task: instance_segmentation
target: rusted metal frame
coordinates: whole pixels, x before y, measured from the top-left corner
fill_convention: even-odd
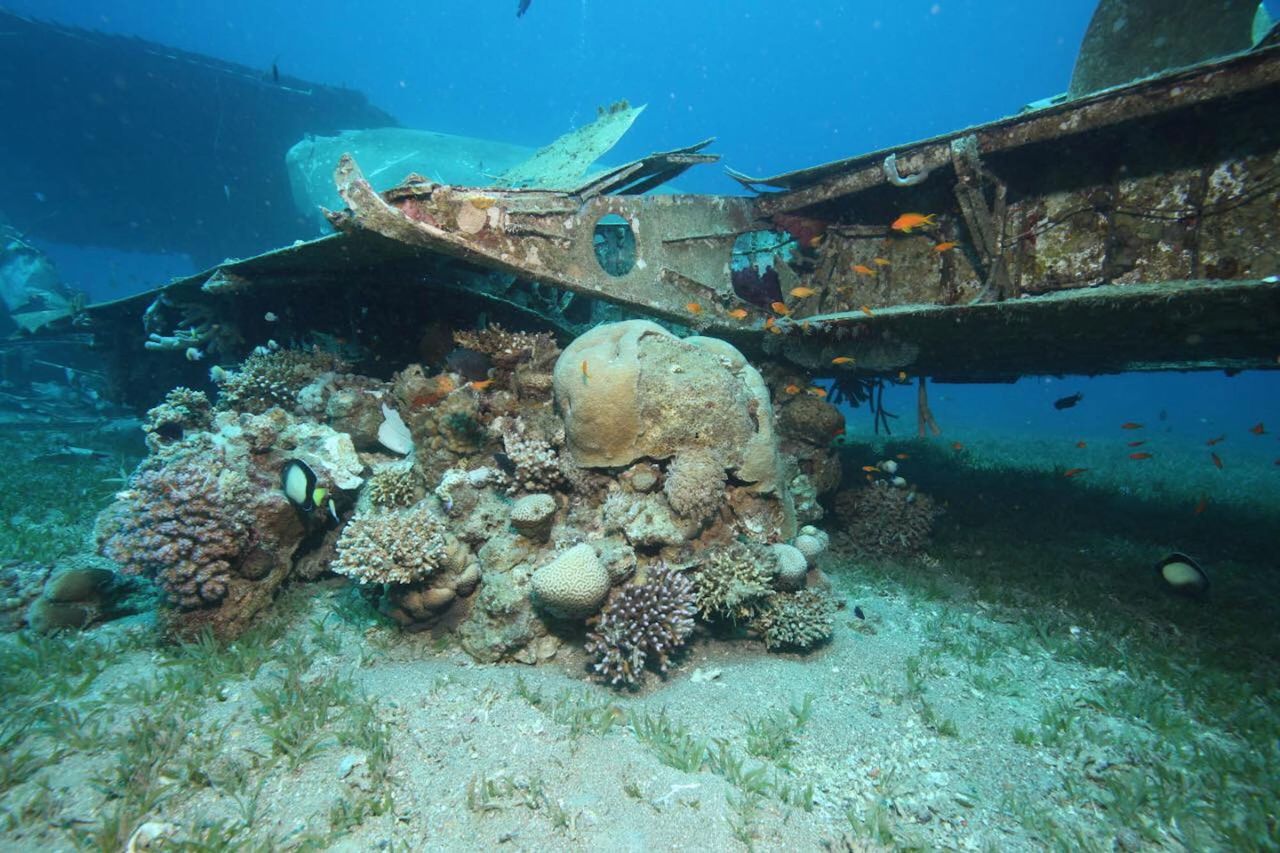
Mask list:
[[[983,290],[976,301],[983,301],[994,290],[997,301],[1003,301],[1013,295],[1003,243],[1006,226],[1007,202],[1007,185],[982,167],[976,136],[966,136],[953,140],[950,147],[956,178],[953,190],[972,243],[982,261]],[[988,209],[983,188],[984,178],[994,186],[994,208]]]
[[[893,153],[903,174],[930,172],[950,165],[950,142],[960,135],[974,135],[982,152],[988,155],[1150,117],[1280,85],[1280,45],[1224,60],[1207,70],[1203,66],[1050,107],[1027,115],[1014,116],[968,131],[882,150],[826,165],[762,179],[748,179],[751,185],[780,186],[785,190],[757,198],[757,208],[762,216],[799,210],[889,183],[882,161]],[[804,181],[807,174],[817,175],[810,184]]]

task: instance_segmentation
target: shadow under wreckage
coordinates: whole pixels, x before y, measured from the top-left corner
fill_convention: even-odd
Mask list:
[[[444,186],[414,174],[389,191],[375,192],[349,155],[336,165],[335,180],[347,209],[328,215],[336,234],[244,260],[233,261],[129,299],[89,307],[68,321],[90,328],[106,355],[120,398],[150,404],[160,376],[177,383],[205,373],[209,360],[229,359],[270,338],[285,343],[319,332],[363,352],[390,373],[423,350],[423,328],[436,321],[472,328],[479,318],[571,336],[601,321],[643,315],[728,340],[754,358],[786,361],[817,376],[930,377],[942,381],[1010,381],[1022,375],[1160,370],[1276,368],[1280,350],[1280,233],[1280,46],[1273,44],[1056,103],[949,135],[770,178],[734,176],[757,196],[641,195],[692,167],[718,159],[703,152],[710,141],[640,159],[562,190]],[[890,226],[905,211],[931,215],[926,223],[907,232]]]

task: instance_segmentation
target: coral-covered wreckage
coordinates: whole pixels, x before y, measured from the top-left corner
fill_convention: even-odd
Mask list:
[[[261,348],[234,369],[214,368],[217,398],[179,387],[148,413],[145,427],[150,453],[97,523],[98,549],[125,573],[152,579],[164,595],[162,625],[176,638],[208,629],[222,639],[233,639],[269,606],[282,583],[345,575],[385,614],[408,629],[450,632],[477,660],[537,663],[559,656],[612,686],[635,687],[652,671],[665,674],[699,624],[720,626],[712,633],[760,639],[770,649],[806,650],[829,638],[834,604],[817,562],[826,547],[817,495],[839,485],[838,464],[826,440],[837,411],[812,397],[798,405],[832,410],[778,419],[767,382],[733,345],[709,337],[681,337],[646,319],[597,325],[560,349],[550,334],[511,332],[498,326],[454,335],[460,347],[439,371],[411,363],[385,380],[354,374],[346,361],[318,350]],[[280,486],[284,467],[305,464],[324,500],[304,506]]]

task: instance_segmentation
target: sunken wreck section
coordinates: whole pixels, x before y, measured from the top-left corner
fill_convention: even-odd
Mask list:
[[[895,378],[900,373],[954,380],[1009,380],[1026,374],[1164,369],[1274,368],[1280,347],[1280,239],[1274,214],[1280,191],[1280,44],[1266,44],[1249,52],[1040,109],[959,133],[772,178],[737,177],[748,187],[772,191],[753,198],[638,194],[713,158],[698,145],[652,155],[558,189],[452,187],[413,176],[388,192],[375,192],[350,157],[337,164],[336,183],[347,209],[329,216],[339,234],[213,269],[133,299],[89,309],[75,320],[93,327],[122,372],[136,371],[142,346],[197,358],[244,346],[221,338],[231,329],[253,342],[278,333],[260,318],[278,315],[296,328],[368,337],[374,322],[350,328],[332,306],[364,311],[395,298],[402,315],[439,302],[460,315],[499,317],[515,327],[555,331],[562,341],[603,320],[646,317],[726,340],[751,357],[780,359],[814,373]],[[924,221],[894,227],[909,212]],[[123,396],[138,378],[121,375]],[[403,338],[382,333],[377,348]],[[139,318],[150,338],[138,339]]]
[[[639,686],[648,668],[663,672],[698,622],[725,622],[777,649],[807,649],[829,637],[833,607],[818,563],[827,547],[817,497],[839,485],[839,464],[824,435],[805,433],[843,420],[831,405],[812,397],[809,405],[832,410],[827,418],[791,419],[778,432],[772,395],[763,377],[735,348],[719,339],[677,336],[650,321],[600,324],[561,350],[550,335],[509,332],[498,326],[454,335],[458,348],[443,371],[411,362],[384,380],[354,373],[340,357],[320,352],[263,348],[234,370],[218,370],[216,397],[178,387],[146,417],[150,454],[97,524],[98,549],[126,574],[150,577],[164,594],[163,623],[171,636],[189,637],[206,628],[225,640],[237,636],[268,606],[281,584],[335,573],[349,577],[382,612],[407,628],[453,634],[477,660],[536,662],[579,655],[594,675],[616,686]],[[306,472],[283,488],[283,471]]]

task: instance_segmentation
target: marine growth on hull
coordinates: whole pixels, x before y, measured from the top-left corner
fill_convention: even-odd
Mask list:
[[[152,578],[163,593],[162,625],[175,638],[208,630],[223,640],[238,636],[267,608],[282,585],[334,574],[348,576],[380,611],[408,630],[450,633],[476,660],[539,663],[557,658],[610,685],[632,688],[666,670],[695,633],[754,642],[769,650],[808,650],[830,637],[835,604],[818,564],[828,542],[818,498],[840,486],[840,465],[829,443],[844,421],[835,407],[816,396],[773,394],[761,373],[727,342],[709,337],[679,337],[653,322],[635,320],[597,326],[560,349],[551,336],[490,328],[454,334],[457,348],[439,373],[411,363],[385,381],[356,374],[339,358],[319,350],[260,349],[234,370],[215,369],[216,399],[179,387],[146,416],[149,455],[97,521],[97,547],[126,573]],[[900,496],[890,485],[877,483],[862,500]]]

